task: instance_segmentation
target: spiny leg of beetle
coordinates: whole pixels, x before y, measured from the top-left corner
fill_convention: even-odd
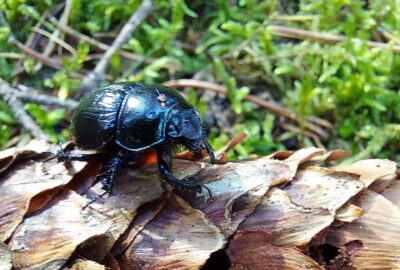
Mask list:
[[[210,162],[211,164],[215,164],[216,162],[214,152],[212,148],[209,144],[207,139],[205,136],[204,141],[204,145],[208,153],[210,158]]]
[[[113,180],[114,180],[118,170],[120,167],[123,160],[124,155],[123,151],[120,151],[115,157],[111,159],[103,166],[102,171],[97,177],[103,186],[104,192],[101,193],[97,195],[92,199],[84,206],[82,210],[86,209],[89,205],[93,203],[98,199],[102,197],[108,193],[112,194],[113,184]]]
[[[69,152],[67,152],[62,148],[56,153],[55,157],[59,160],[62,161],[92,161],[103,162],[108,159],[107,155],[101,153],[89,154],[73,154]]]
[[[206,189],[208,193],[210,198],[213,198],[212,194],[210,189],[204,185],[198,183],[198,181],[194,179],[182,179],[180,180],[173,176],[171,171],[172,165],[172,157],[171,152],[167,146],[161,146],[157,148],[157,152],[158,164],[159,170],[163,178],[168,182],[175,188],[187,191],[191,191],[197,193],[202,193],[202,188]]]

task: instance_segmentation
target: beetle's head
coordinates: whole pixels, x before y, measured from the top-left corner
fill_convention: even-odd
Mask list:
[[[204,131],[202,126],[200,117],[198,113],[195,109],[184,104],[178,104],[172,108],[169,114],[166,129],[166,133],[169,138],[176,142],[185,146],[193,153],[195,158],[200,156],[203,149],[206,149],[210,157],[211,163],[215,163],[215,159],[213,151],[208,142]]]

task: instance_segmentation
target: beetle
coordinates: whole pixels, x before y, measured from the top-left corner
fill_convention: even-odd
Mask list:
[[[60,150],[56,156],[61,160],[67,161],[78,160],[82,161],[99,160],[103,162],[102,172],[97,176],[103,185],[105,192],[97,196],[93,201],[107,193],[111,193],[115,176],[122,163],[128,159],[134,154],[143,152],[151,148],[156,149],[158,166],[161,176],[175,188],[181,188],[191,190],[200,193],[203,187],[211,194],[209,189],[193,178],[177,179],[171,172],[172,154],[172,146],[179,144],[183,145],[189,149],[195,157],[199,157],[203,149],[207,150],[211,163],[215,163],[214,153],[208,142],[197,110],[189,103],[183,97],[178,91],[159,85],[149,85],[138,83],[116,83],[101,89],[95,90],[83,97],[72,118],[72,132],[77,148],[84,150],[96,150],[96,154],[86,154],[76,155]]]

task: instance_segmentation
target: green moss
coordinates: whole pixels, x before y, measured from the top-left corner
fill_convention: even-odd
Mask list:
[[[305,147],[311,144],[310,139],[304,135],[282,130],[273,115],[248,103],[244,98],[249,94],[265,98],[269,97],[288,107],[301,119],[316,117],[328,119],[334,126],[326,139],[321,138],[324,145],[328,148],[340,147],[358,153],[357,158],[364,158],[370,155],[398,159],[398,147],[394,146],[400,135],[397,125],[400,119],[399,93],[400,79],[400,54],[389,48],[369,48],[366,41],[371,40],[385,42],[385,37],[381,33],[385,31],[393,36],[392,46],[400,40],[400,7],[395,0],[352,1],[344,0],[261,1],[253,0],[223,1],[176,1],[156,0],[154,11],[139,27],[124,46],[125,50],[141,55],[154,61],[128,61],[116,55],[112,57],[108,72],[113,81],[140,80],[149,83],[161,83],[173,78],[189,78],[201,73],[226,86],[231,109],[236,116],[236,120],[222,130],[213,128],[210,134],[211,144],[217,148],[225,143],[237,132],[246,131],[249,137],[231,153],[231,158],[247,158],[256,155],[265,155],[272,151],[286,147]],[[141,1],[104,0],[84,2],[73,0],[68,24],[75,29],[96,38],[99,33],[117,33]],[[85,63],[85,58],[94,51],[86,43],[74,44],[78,52],[75,57],[65,57],[61,59],[64,69],[55,73],[46,67],[37,74],[33,72],[35,62],[27,57],[23,63],[27,74],[23,78],[27,84],[52,91],[63,99],[73,96],[81,80],[73,76],[74,72],[94,67]],[[50,11],[62,1],[42,1],[9,0],[0,2],[0,8],[5,14],[11,25],[13,31],[21,42],[25,42],[34,24],[42,21],[50,32],[56,28],[41,18],[44,11]],[[307,30],[316,31],[344,36],[344,41],[335,44],[283,38],[274,34],[271,27],[276,24]],[[10,136],[9,127],[16,124],[10,122],[9,113],[5,106],[0,106],[0,145],[4,145]],[[56,125],[39,112],[38,108],[30,107],[29,111],[48,133],[56,138],[58,133],[51,126]],[[16,60],[10,59],[0,59],[0,77],[10,82]],[[7,44],[9,29],[0,28],[0,49],[4,52],[18,52],[17,48]],[[197,91],[187,93],[191,102],[197,105],[202,113],[206,112],[207,104],[200,99]],[[289,140],[297,144],[289,146]]]

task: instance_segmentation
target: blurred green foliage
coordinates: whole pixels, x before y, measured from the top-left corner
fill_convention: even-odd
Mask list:
[[[155,9],[124,46],[126,50],[154,60],[150,64],[143,61],[128,62],[117,55],[112,57],[109,73],[113,81],[138,80],[148,83],[159,83],[176,78],[190,78],[201,71],[216,81],[226,85],[228,92],[229,108],[235,116],[228,126],[213,125],[209,135],[212,145],[217,148],[225,144],[234,133],[245,131],[250,136],[231,153],[231,158],[247,158],[256,155],[264,155],[278,149],[304,147],[313,144],[306,136],[279,129],[278,118],[244,100],[249,93],[264,98],[272,98],[288,107],[301,119],[319,117],[330,121],[334,126],[328,139],[321,140],[327,148],[340,148],[353,151],[358,159],[373,156],[399,159],[400,107],[399,83],[400,53],[394,52],[390,47],[400,43],[400,6],[396,0],[377,0],[361,1],[339,0],[263,1],[253,0],[177,1],[155,0]],[[72,5],[69,26],[96,39],[102,33],[117,33],[132,13],[141,4],[139,0],[111,0],[85,1],[71,0]],[[77,54],[73,57],[67,56],[61,58],[64,69],[56,72],[44,69],[38,74],[32,73],[35,61],[27,57],[23,62],[26,74],[26,82],[47,91],[56,92],[61,100],[74,96],[81,80],[72,74],[86,67],[93,67],[93,63],[85,63],[85,59],[91,52],[89,45],[81,41],[76,43]],[[50,32],[55,26],[43,20],[42,14],[56,9],[63,1],[49,0],[38,1],[16,0],[2,0],[0,6],[18,39],[24,43],[36,23],[43,22]],[[275,35],[270,27],[277,24],[302,29],[345,36],[344,41],[334,44],[287,39]],[[36,105],[28,104],[26,109],[55,141],[69,135],[59,136],[56,127],[67,114],[57,110],[49,114]],[[5,145],[13,134],[11,127],[16,125],[6,105],[0,102],[0,145]],[[16,60],[0,58],[0,77],[12,81],[12,73]],[[16,48],[7,44],[8,29],[2,27],[0,31],[0,51],[5,52],[19,52]],[[386,42],[381,30],[394,36],[386,48],[368,48],[366,41],[370,40]],[[207,112],[207,105],[193,89],[186,93],[190,101],[196,104],[202,113]]]

